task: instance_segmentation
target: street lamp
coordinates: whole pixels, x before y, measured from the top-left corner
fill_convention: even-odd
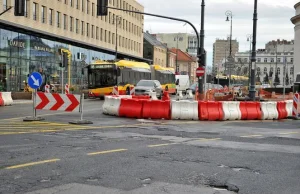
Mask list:
[[[248,86],[250,86],[250,82],[251,70],[251,47],[253,35],[252,34],[248,34],[247,37],[247,41],[248,41],[250,45],[249,54],[249,63],[248,72],[249,70],[248,79]]]
[[[114,22],[116,26],[115,25],[116,29],[116,33],[115,44],[115,60],[117,60],[118,52],[118,26],[121,22],[122,19],[121,16],[117,15],[115,15],[114,19],[113,17],[113,22]]]
[[[226,21],[230,21],[231,22],[230,29],[230,50],[228,58],[229,72],[229,87],[230,89],[231,81],[231,70],[234,60],[233,62],[232,51],[232,15],[233,17],[231,10],[230,12],[229,10],[225,12],[225,14],[227,17],[226,16]],[[230,20],[229,18],[230,16]]]

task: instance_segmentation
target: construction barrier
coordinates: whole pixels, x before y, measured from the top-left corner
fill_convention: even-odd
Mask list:
[[[113,90],[112,94],[115,95],[119,95],[119,93],[118,86],[114,86],[113,89]]]
[[[193,99],[193,95],[192,90],[187,90],[186,98],[189,99]]]
[[[293,107],[293,100],[288,100],[284,101],[286,102],[286,108],[288,115],[288,117],[292,117]]]
[[[12,95],[11,97],[11,92],[1,92],[2,96],[3,104],[5,106],[9,106],[13,104]]]
[[[121,98],[119,97],[105,96],[105,100],[103,106],[102,105],[103,113],[103,114],[115,116],[119,116],[119,109],[121,101]]]
[[[273,120],[278,119],[277,102],[262,102],[260,103],[262,114],[262,120]]]
[[[67,84],[65,84],[65,94],[69,94],[69,85]],[[48,93],[49,93],[49,92],[48,91]]]
[[[198,104],[198,106],[199,120],[205,120],[212,121],[223,120],[223,116],[222,103],[220,102],[213,102],[199,101]]]
[[[151,99],[154,100],[158,100],[156,93],[157,92],[150,92],[150,94],[149,94]]]
[[[133,99],[145,99],[146,100],[150,99],[150,96],[142,95],[144,96],[137,96],[133,95],[132,98]]]
[[[293,103],[292,116],[296,118],[298,118],[299,112],[298,114],[298,109],[299,105],[298,107],[299,103],[299,93],[296,93],[294,94]]]
[[[262,115],[260,108],[260,103],[258,102],[240,102],[241,119],[244,120],[257,120],[261,119],[261,113]]]
[[[280,101],[278,102],[277,103],[277,109],[278,115],[278,119],[286,119],[288,117],[288,113],[286,107],[286,102],[284,101]]]
[[[146,100],[136,99],[128,99],[122,98],[119,110],[119,116],[123,117],[132,118],[142,118],[142,114],[143,102]]]
[[[1,91],[0,93],[0,106],[4,106],[4,102]]]
[[[171,117],[172,119],[189,120],[198,120],[198,110],[197,101],[189,101],[183,100],[185,101],[172,101],[171,104],[172,104],[171,109]]]
[[[183,98],[183,96],[182,91],[177,91],[176,96],[176,100],[182,100]]]
[[[50,93],[50,85],[46,84],[48,85],[45,85],[45,93]]]
[[[164,91],[163,93],[162,100],[165,101],[170,101],[170,97],[168,91]]]
[[[171,108],[170,105],[170,101],[151,100],[150,100],[143,102],[142,116],[143,118],[148,119],[170,119],[170,112]]]
[[[222,107],[224,115],[223,116],[223,120],[239,120],[241,119],[240,102],[230,101],[228,101],[224,102],[226,101],[222,102]]]

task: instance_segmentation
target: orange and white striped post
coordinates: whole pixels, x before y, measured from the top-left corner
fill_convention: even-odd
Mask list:
[[[294,95],[293,102],[293,112],[292,113],[294,118],[295,116],[296,120],[298,117],[298,111],[299,97],[299,93],[296,92]]]

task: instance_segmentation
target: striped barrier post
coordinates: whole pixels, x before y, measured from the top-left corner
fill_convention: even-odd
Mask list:
[[[293,117],[297,119],[298,119],[298,111],[299,97],[299,93],[296,92],[294,95],[293,102]]]
[[[115,95],[119,95],[118,86],[114,86],[113,89],[113,93],[111,94]]]
[[[69,94],[69,85],[67,83],[65,86],[65,94]]]
[[[46,84],[48,85],[45,85],[45,93],[50,93],[50,85]]]

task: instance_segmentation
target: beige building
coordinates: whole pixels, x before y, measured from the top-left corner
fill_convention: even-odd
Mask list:
[[[296,80],[296,77],[297,73],[300,73],[300,2],[299,2],[294,6],[296,10],[295,16],[291,19],[292,23],[296,26],[294,28],[295,32],[294,49],[294,62],[293,60],[295,70],[294,79],[297,81],[295,82],[299,82],[300,80]]]
[[[154,35],[158,41],[159,41],[166,44],[168,48],[177,48],[183,51],[187,51],[188,47],[189,34],[185,33],[159,33]]]
[[[28,74],[41,68],[44,70],[48,81],[53,81],[55,76],[60,75],[61,70],[58,66],[59,58],[58,48],[68,49],[72,56],[72,64],[66,75],[71,74],[71,84],[79,84],[79,82],[86,82],[86,76],[81,76],[81,70],[85,65],[97,60],[111,60],[115,59],[116,39],[117,41],[118,59],[127,59],[143,61],[143,31],[144,19],[142,15],[132,13],[109,9],[108,16],[97,16],[97,0],[26,0],[26,5],[25,16],[14,16],[14,8],[3,14],[0,18],[0,79],[2,79],[3,90],[16,91],[22,90],[23,84],[27,79]],[[135,0],[109,0],[109,6],[125,9],[144,12],[144,7]],[[0,0],[0,13],[14,5],[15,0]],[[116,25],[118,28],[118,33],[116,33]]]
[[[145,32],[144,35],[144,58],[151,60],[152,60],[152,64],[157,65],[159,65],[163,67],[167,67],[168,57],[168,48],[164,44],[159,41],[152,35],[147,32]]]
[[[215,70],[219,62],[220,64],[223,59],[228,57],[230,52],[230,40],[229,38],[227,39],[217,39],[213,45],[213,69]],[[232,57],[236,56],[235,55],[239,50],[239,44],[236,39],[231,41],[232,45]]]

